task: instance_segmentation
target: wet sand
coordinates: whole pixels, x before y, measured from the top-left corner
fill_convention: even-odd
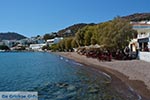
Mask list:
[[[114,86],[120,87],[121,88],[125,88],[122,86],[122,82],[128,86],[133,88],[135,92],[142,96],[143,99],[141,100],[150,100],[150,67],[150,63],[148,62],[143,61],[139,60],[134,60],[122,61],[118,61],[114,60],[110,62],[102,62],[92,58],[88,58],[82,55],[80,55],[75,52],[57,52],[56,54],[63,56],[70,59],[74,60],[87,66],[104,72],[108,74],[112,77]]]

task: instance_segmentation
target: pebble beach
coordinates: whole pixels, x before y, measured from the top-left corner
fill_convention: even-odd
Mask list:
[[[123,61],[113,60],[110,62],[102,61],[98,61],[97,59],[89,58],[85,57],[87,56],[77,54],[76,52],[58,52],[57,54],[65,57],[76,61],[83,64],[90,66],[88,67],[97,68],[95,69],[100,70],[106,72],[106,73],[114,75],[126,84],[130,86],[137,92],[145,97],[149,100],[150,98],[150,71],[150,62],[147,62],[139,60],[129,60]]]

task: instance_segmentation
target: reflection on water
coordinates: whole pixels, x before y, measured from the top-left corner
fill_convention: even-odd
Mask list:
[[[96,71],[92,69],[89,69],[83,66],[83,65],[59,56],[53,54],[45,53],[31,52],[27,52],[25,53],[0,53],[0,68],[1,72],[0,79],[0,91],[38,91],[39,99],[40,100],[137,100],[137,95],[131,91],[130,92],[130,88],[128,91],[120,89],[120,88],[117,89],[111,86],[111,78],[106,75],[101,73],[101,74]]]

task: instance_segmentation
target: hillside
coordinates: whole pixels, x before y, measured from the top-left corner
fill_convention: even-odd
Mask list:
[[[57,35],[63,37],[75,36],[75,34],[78,30],[83,28],[84,27],[88,25],[92,25],[90,26],[97,25],[93,23],[90,24],[80,23],[79,24],[75,24],[66,28],[61,30],[57,32]],[[134,13],[136,14],[126,15],[128,16],[124,16],[121,18],[127,19],[131,21],[137,21],[150,20],[150,13]]]
[[[81,29],[86,26],[89,25],[96,25],[93,23],[89,24],[81,23],[79,24],[75,24],[66,28],[61,30],[57,32],[57,35],[63,37],[74,36],[76,32],[80,29]]]
[[[150,13],[137,13],[130,15],[121,17],[127,19],[129,20],[132,21],[137,21],[150,20]]]
[[[26,38],[26,37],[17,33],[13,32],[8,32],[6,33],[0,33],[0,41],[5,40],[18,40]]]

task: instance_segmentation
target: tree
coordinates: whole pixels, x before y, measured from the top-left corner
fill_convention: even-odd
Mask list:
[[[137,33],[137,31],[133,30],[131,25],[128,20],[127,20],[120,18],[116,18],[111,22],[112,25],[112,29],[110,30],[112,30],[110,35],[111,39],[112,37],[111,42],[116,45],[113,45],[117,48],[123,49],[124,48],[127,46],[133,37],[134,36],[132,35]]]
[[[64,51],[65,49],[65,40],[64,39],[62,40],[58,43],[58,46],[60,51]]]
[[[91,45],[91,39],[93,32],[93,26],[89,26],[85,27],[85,31],[84,35],[85,33],[84,38],[85,42],[84,40],[84,45],[88,46]]]
[[[46,45],[42,47],[42,50],[50,50],[50,49],[49,45]]]
[[[97,43],[96,39],[93,35],[91,39],[91,44],[93,45],[97,44]]]
[[[113,20],[108,22],[102,23],[97,26],[98,33],[97,34],[98,40],[98,44],[102,45],[106,45],[105,46],[113,49],[115,48],[116,49],[122,49],[126,47],[124,46],[127,46],[132,38],[133,38],[133,34],[136,34],[136,31],[132,29],[132,27],[129,22],[129,21],[118,17]],[[92,37],[93,40],[97,38],[93,37]]]
[[[70,51],[72,51],[73,47],[72,49],[71,43],[73,39],[71,38],[66,38],[65,41],[65,50]]]
[[[49,47],[51,51],[57,51],[58,49],[58,45],[57,44],[53,44]]]
[[[88,45],[86,46],[93,44],[93,45],[98,44],[102,46],[102,45],[106,47],[106,49],[113,50],[113,51],[118,49],[122,49],[126,47],[129,43],[132,38],[137,34],[137,31],[133,30],[131,25],[129,21],[125,19],[123,19],[119,17],[118,17],[113,20],[106,22],[91,26],[86,26],[81,29],[77,31],[74,38],[67,38],[59,42],[58,47],[61,51],[68,50],[72,49],[74,47],[78,47]]]
[[[49,34],[45,34],[43,38],[44,38],[45,41],[49,39],[52,39],[56,36]]]
[[[78,46],[77,42],[76,41],[74,37],[71,43],[72,48],[77,48]]]
[[[0,50],[10,50],[10,48],[8,46],[4,45],[0,45]]]
[[[75,40],[77,41],[78,46],[84,46],[84,36],[85,30],[83,29],[80,30],[79,29],[75,36]]]

